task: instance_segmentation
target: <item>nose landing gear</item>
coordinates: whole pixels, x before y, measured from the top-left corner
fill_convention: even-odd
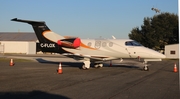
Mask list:
[[[144,64],[143,70],[145,71],[149,71],[149,68],[147,64],[147,61],[144,61],[143,65]]]

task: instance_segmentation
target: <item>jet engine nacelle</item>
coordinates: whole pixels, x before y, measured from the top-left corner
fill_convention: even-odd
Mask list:
[[[79,47],[81,43],[81,42],[80,38],[70,38],[66,39],[62,39],[57,41],[57,44],[62,47],[70,48],[74,48],[75,49]]]

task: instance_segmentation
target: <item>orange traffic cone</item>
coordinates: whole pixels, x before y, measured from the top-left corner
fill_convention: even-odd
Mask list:
[[[62,74],[62,70],[61,63],[59,63],[58,74]]]
[[[14,66],[14,63],[12,58],[10,61],[10,65],[9,63],[10,66]]]
[[[179,71],[177,69],[176,62],[174,65],[174,72],[175,72]]]

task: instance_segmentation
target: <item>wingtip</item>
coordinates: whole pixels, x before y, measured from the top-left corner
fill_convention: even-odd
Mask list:
[[[14,19],[11,19],[11,21],[15,21],[19,19],[16,18],[12,18]]]

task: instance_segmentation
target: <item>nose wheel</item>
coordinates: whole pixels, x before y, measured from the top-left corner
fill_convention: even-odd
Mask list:
[[[148,66],[144,66],[143,69],[145,71],[149,71],[149,67]]]
[[[149,68],[147,64],[147,61],[144,61],[143,65],[144,64],[143,70],[145,71],[149,71]]]

